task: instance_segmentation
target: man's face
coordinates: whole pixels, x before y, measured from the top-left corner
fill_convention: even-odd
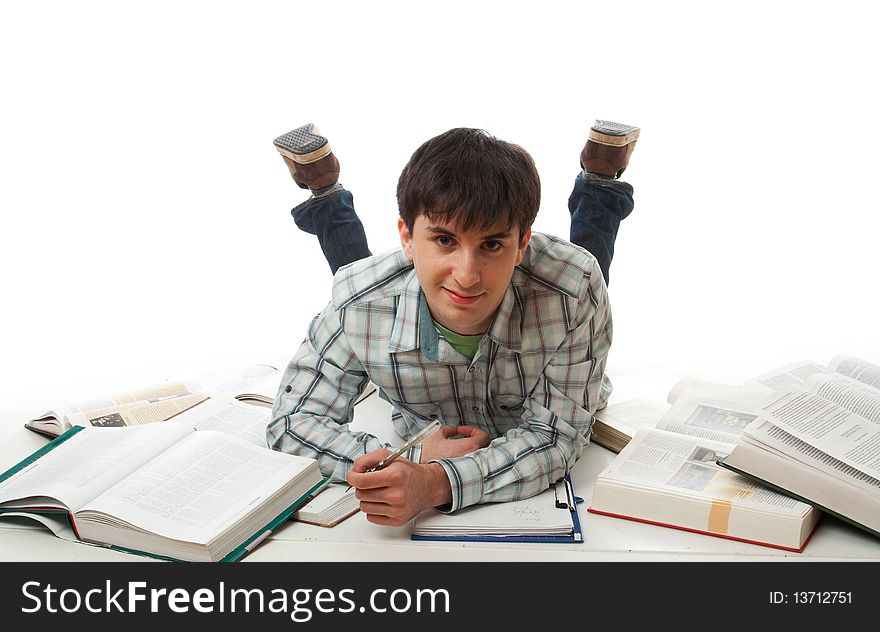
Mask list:
[[[411,234],[401,218],[398,223],[403,251],[413,263],[421,286],[434,319],[448,329],[466,335],[486,333],[508,287],[515,266],[521,262],[531,231],[519,238],[519,230],[516,226],[507,231],[503,222],[485,231],[475,230],[463,231],[454,226],[431,221],[423,214],[416,217]]]

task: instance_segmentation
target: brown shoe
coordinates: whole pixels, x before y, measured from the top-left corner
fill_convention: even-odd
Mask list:
[[[288,168],[295,182],[300,188],[315,190],[330,186],[337,182],[340,170],[339,162],[333,154],[327,139],[320,135],[315,125],[310,123],[277,137],[273,142]]]
[[[624,172],[639,136],[640,128],[608,121],[596,120],[590,131],[589,136],[580,157],[581,165],[585,172],[599,174],[607,177],[618,178]]]

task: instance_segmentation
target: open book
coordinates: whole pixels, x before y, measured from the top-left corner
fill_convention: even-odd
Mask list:
[[[671,406],[650,400],[640,399],[629,400],[609,405],[597,413],[591,437],[598,443],[619,453],[640,428],[656,428],[724,442],[732,443],[745,426],[757,416],[755,410],[764,400],[768,391],[762,387],[724,385],[685,379],[673,386],[668,396]]]
[[[184,411],[208,399],[209,395],[199,391],[199,386],[193,382],[174,382],[154,386],[135,391],[112,395],[106,398],[53,408],[38,416],[26,421],[25,427],[35,432],[51,437],[56,437],[75,426],[114,427],[132,426],[167,420]]]
[[[326,486],[310,499],[305,506],[294,514],[293,520],[324,527],[332,527],[359,511],[360,507],[359,501],[355,496],[355,488],[343,483],[335,483]]]
[[[732,451],[720,465],[753,478],[823,509],[880,537],[880,396],[880,366],[853,358],[836,358],[829,366],[831,371],[788,368],[777,377],[765,376],[761,383],[771,381],[778,389],[760,409],[760,417],[748,425]]]
[[[768,399],[767,391],[750,387],[691,382],[688,387],[675,390],[672,396],[674,403],[653,428],[639,429],[613,462],[598,476],[589,512],[602,514],[796,551],[801,551],[822,513],[809,505],[787,497],[719,467],[715,462],[730,453],[737,438],[760,414],[760,406]]]
[[[214,431],[196,431],[187,423],[168,423],[126,428],[75,427],[0,476],[0,514],[24,515],[38,520],[60,537],[162,558],[190,561],[236,561],[256,546],[302,504],[323,480],[315,460],[269,450],[230,435]]]
[[[74,426],[115,427],[133,426],[168,420],[212,397],[231,398],[248,404],[271,408],[278,391],[283,372],[271,365],[257,364],[243,371],[236,369],[225,369],[207,373],[194,380],[174,381],[129,392],[121,393],[100,399],[53,408],[27,421],[25,427],[40,434],[54,438]],[[375,391],[375,386],[369,384],[356,403],[360,402]]]
[[[880,387],[880,368],[853,356],[838,355],[825,366],[812,361],[799,361],[773,370],[747,381],[744,386],[762,392],[785,391],[804,387],[806,379],[814,375],[838,374],[857,379],[870,386]],[[610,404],[603,409],[597,411],[591,433],[591,440],[618,453],[640,428],[665,427],[658,422],[665,416],[668,407],[662,403],[645,399],[634,399]],[[741,396],[750,397],[740,386],[712,384],[691,378],[684,378],[673,386],[667,397],[668,404],[675,404],[683,394],[697,395],[697,389],[702,389],[703,396],[733,397],[738,400]],[[695,407],[687,411],[695,415],[702,413]],[[724,388],[732,389],[725,394]],[[738,406],[746,403],[740,400]],[[679,420],[688,423],[685,418]]]

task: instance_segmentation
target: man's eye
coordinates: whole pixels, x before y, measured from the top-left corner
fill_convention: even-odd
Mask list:
[[[451,238],[445,235],[438,235],[434,240],[436,244],[442,247],[446,247],[452,244]]]
[[[484,247],[488,250],[493,252],[500,250],[503,246],[502,242],[494,240],[490,240],[484,243]]]

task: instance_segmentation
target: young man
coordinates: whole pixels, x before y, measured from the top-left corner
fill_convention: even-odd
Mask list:
[[[587,444],[594,412],[605,405],[611,388],[603,372],[613,333],[606,284],[619,222],[633,210],[632,186],[619,181],[640,132],[637,128],[597,120],[581,155],[581,168],[570,199],[571,242],[530,231],[540,203],[540,180],[530,155],[521,148],[474,129],[453,129],[426,142],[412,155],[398,182],[400,250],[371,257],[351,194],[338,183],[339,165],[327,142],[312,125],[303,126],[274,141],[298,185],[312,190],[312,197],[291,211],[299,228],[316,235],[335,275],[331,302],[315,319],[282,380],[266,436],[272,448],[318,458],[323,473],[352,484],[370,522],[399,526],[429,507],[451,512],[473,504],[527,498],[542,491],[568,473]],[[367,472],[389,452],[374,436],[348,431],[355,400],[371,380],[395,409],[393,420],[398,434],[409,437],[437,418],[443,423],[442,429],[383,470]]]

